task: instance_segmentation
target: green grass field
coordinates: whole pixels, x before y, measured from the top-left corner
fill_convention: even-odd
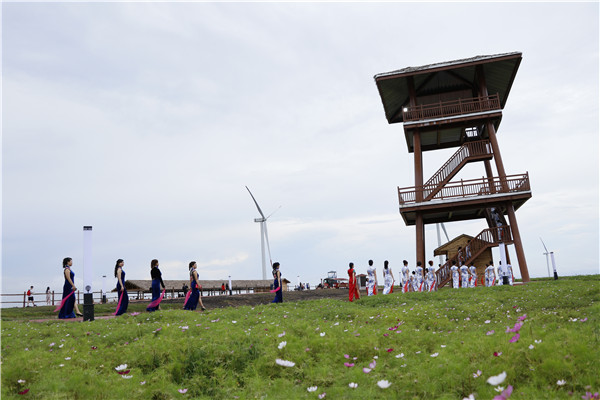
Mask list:
[[[500,394],[498,387],[513,388],[511,399],[577,399],[600,390],[599,358],[600,352],[600,275],[535,281],[522,286],[451,290],[443,288],[440,292],[379,295],[351,303],[333,299],[210,310],[205,313],[185,312],[174,304],[157,313],[142,312],[144,304],[133,305],[129,314],[113,319],[84,322],[28,322],[32,319],[56,316],[47,307],[2,310],[1,345],[1,398],[70,399],[319,399],[363,399],[370,398],[415,399],[491,399]],[[506,372],[503,383],[491,385],[487,380]],[[97,306],[97,314],[110,310],[115,306]],[[120,371],[114,369],[123,364],[128,366]]]

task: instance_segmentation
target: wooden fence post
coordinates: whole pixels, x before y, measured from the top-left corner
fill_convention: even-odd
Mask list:
[[[26,304],[26,292],[24,292],[23,297],[23,308],[25,308]]]

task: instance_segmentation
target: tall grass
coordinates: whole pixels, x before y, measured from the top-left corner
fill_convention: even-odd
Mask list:
[[[600,276],[585,276],[572,279],[534,282],[524,286],[445,290],[439,292],[380,295],[350,303],[332,299],[212,310],[203,314],[174,309],[89,322],[29,322],[25,320],[3,320],[2,325],[2,398],[75,399],[160,399],[193,398],[205,399],[262,398],[281,399],[298,398],[315,399],[325,392],[325,398],[462,399],[472,394],[476,399],[490,399],[499,393],[485,380],[506,371],[507,378],[500,386],[514,386],[514,399],[546,399],[579,398],[586,393],[600,390],[598,367],[600,330],[599,321]],[[517,334],[505,330],[514,327],[518,317],[525,318],[517,342],[508,341]],[[127,363],[128,374],[119,375],[114,367]],[[287,367],[276,364],[276,359],[292,361],[296,365]],[[377,383],[383,379],[392,383],[383,390]],[[374,360],[376,364],[369,373],[363,372]],[[359,385],[354,389],[347,386],[352,382]],[[28,388],[26,395],[17,394]]]

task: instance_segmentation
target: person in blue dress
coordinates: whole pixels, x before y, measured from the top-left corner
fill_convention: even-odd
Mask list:
[[[125,271],[123,271],[124,262],[122,259],[118,259],[115,266],[114,274],[117,279],[118,302],[117,309],[114,315],[121,315],[127,311],[129,300],[127,291],[124,286],[125,278]]]
[[[273,275],[274,279],[273,288],[275,292],[275,297],[272,303],[282,303],[282,293],[281,278],[281,274],[279,270],[280,264],[279,262],[275,262],[274,264],[273,262]]]
[[[146,311],[152,312],[160,309],[159,303],[160,303],[159,299],[161,294],[161,285],[164,290],[165,286],[162,278],[162,274],[158,267],[159,263],[157,259],[153,259],[151,262],[152,292],[152,301],[148,307],[147,307]],[[149,306],[155,304],[155,306]]]
[[[61,319],[76,318],[76,315],[74,311],[75,303],[75,293],[74,293],[77,289],[74,283],[74,272],[70,268],[72,265],[72,259],[68,257],[63,259],[63,273],[65,280],[63,288],[63,294],[59,313],[58,318]],[[77,311],[77,315],[82,315],[78,310]]]
[[[194,311],[197,307],[199,302],[203,312],[205,309],[202,302],[199,290],[200,284],[198,279],[197,266],[196,261],[189,262],[190,284],[190,291],[189,291],[184,304],[184,309]]]

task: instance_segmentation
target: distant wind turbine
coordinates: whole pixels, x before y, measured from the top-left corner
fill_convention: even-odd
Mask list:
[[[540,238],[540,239],[546,251],[547,252],[543,253],[546,257],[548,273],[549,277],[551,277],[548,259],[548,255],[550,255],[552,263],[553,268],[554,278],[556,280],[558,279],[558,275],[557,273],[555,260],[554,256],[554,252],[549,252],[543,241],[541,237]]]
[[[269,217],[273,215],[281,206],[276,210],[268,216],[265,216],[253,195],[249,188],[246,185],[246,188],[251,196],[262,218],[255,218],[254,222],[260,223],[261,233],[261,243],[262,265],[262,279],[265,280],[267,279],[266,259],[265,246],[265,241],[267,247],[269,258],[269,262],[272,268],[272,262],[269,243],[268,238],[267,225],[266,223]]]

